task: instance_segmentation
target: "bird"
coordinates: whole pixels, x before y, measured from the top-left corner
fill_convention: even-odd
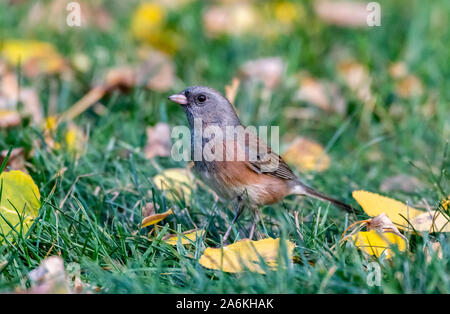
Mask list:
[[[245,129],[238,116],[236,109],[225,96],[215,89],[205,86],[191,86],[179,93],[169,96],[168,99],[182,106],[186,114],[191,134],[191,159],[194,155],[193,168],[200,178],[204,182],[223,200],[233,202],[235,206],[235,215],[222,240],[225,244],[233,227],[245,208],[249,207],[253,210],[254,218],[249,236],[252,240],[256,225],[259,220],[258,208],[262,206],[277,203],[289,195],[298,195],[307,196],[329,202],[353,214],[355,210],[349,205],[332,197],[325,195],[302,182],[284,160],[275,152],[259,137],[251,132],[246,133],[240,138],[234,133],[227,133],[227,130]],[[215,130],[214,136],[207,136],[202,132],[206,129]],[[195,151],[195,145],[201,149],[200,154]],[[210,148],[210,155],[206,154],[205,148]],[[222,158],[208,158],[211,155]],[[221,132],[221,136],[216,135]]]

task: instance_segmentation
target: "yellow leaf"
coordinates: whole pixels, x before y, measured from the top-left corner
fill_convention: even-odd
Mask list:
[[[173,212],[172,209],[170,209],[164,213],[152,215],[144,218],[142,221],[142,227],[145,227],[156,224],[170,215],[174,213]]]
[[[360,204],[363,209],[369,216],[374,217],[382,213],[385,213],[393,223],[397,225],[401,229],[411,229],[406,219],[410,221],[414,218],[424,213],[399,201],[370,192],[361,190],[352,192],[352,194],[354,199]]]
[[[181,168],[174,168],[166,170],[162,173],[154,177],[153,180],[156,186],[160,190],[165,190],[169,192],[166,195],[167,198],[173,201],[179,198],[183,198],[183,196],[187,199],[189,199],[191,195],[191,188],[193,181],[191,175],[187,169]]]
[[[286,162],[291,164],[303,171],[323,171],[329,168],[330,164],[330,157],[326,153],[323,147],[318,143],[308,139],[301,137],[296,138],[283,155]]]
[[[49,43],[32,40],[19,40],[11,39],[3,42],[0,48],[1,53],[9,63],[15,66],[20,62],[24,67],[25,72],[34,75],[41,72],[46,73],[57,73],[63,70],[65,64],[64,60],[53,45]]]
[[[204,252],[199,261],[201,265],[207,268],[217,270],[221,270],[234,273],[246,270],[261,273],[265,273],[260,262],[261,258],[270,268],[276,268],[279,254],[280,239],[267,238],[262,240],[254,241],[247,239],[242,240],[222,248],[207,248]],[[287,247],[289,260],[292,260],[293,252],[295,244],[290,241],[287,241],[286,246]]]
[[[70,123],[67,128],[67,131],[65,137],[65,141],[66,147],[69,152],[73,152],[80,151],[83,149],[83,145],[85,140],[85,136],[82,130],[72,123]]]
[[[393,245],[397,245],[400,251],[405,251],[407,246],[407,241],[400,236],[396,234],[391,232],[387,232],[381,233],[375,230],[368,231],[361,231],[354,235],[351,236],[357,247],[367,253],[374,256],[379,257],[385,252],[386,258],[390,258],[393,256],[393,252],[390,247]]]
[[[0,218],[0,233],[9,238],[17,233],[12,231],[10,225],[14,227],[17,232],[20,232],[20,226],[21,216],[23,220],[23,233],[25,234],[28,230],[33,219],[37,217],[40,206],[40,194],[36,185],[30,176],[20,171],[12,171],[8,172],[3,172],[0,176],[1,195],[0,196],[0,213],[4,216]]]
[[[177,34],[166,27],[167,13],[167,9],[158,3],[152,2],[146,2],[148,3],[143,3],[135,10],[131,23],[131,34],[137,39],[161,50],[171,54],[175,52],[181,39],[177,37]]]
[[[196,242],[198,238],[204,237],[205,231],[206,230],[200,229],[201,230],[195,229],[180,234],[181,242],[182,245],[192,244]],[[164,237],[162,240],[168,244],[172,245],[176,245],[178,241],[178,235],[176,234],[171,234],[169,235]]]

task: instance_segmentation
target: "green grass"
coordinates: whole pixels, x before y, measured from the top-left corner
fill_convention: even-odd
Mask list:
[[[35,148],[28,163],[28,169],[42,194],[42,209],[27,237],[0,244],[0,292],[30,287],[26,274],[37,266],[48,254],[61,256],[66,264],[79,263],[83,280],[107,293],[425,293],[450,293],[449,240],[446,234],[408,235],[411,249],[404,253],[398,252],[391,261],[381,260],[382,285],[371,287],[367,285],[365,267],[374,261],[348,245],[331,247],[339,243],[343,230],[356,219],[322,202],[289,197],[282,203],[262,208],[263,224],[258,225],[258,231],[268,236],[286,238],[296,243],[294,254],[301,263],[262,275],[253,273],[229,274],[203,268],[197,261],[205,247],[218,245],[232,217],[228,204],[217,203],[207,190],[197,186],[188,205],[184,200],[171,201],[155,188],[151,178],[161,169],[182,166],[168,158],[156,158],[154,164],[144,158],[145,128],[159,121],[168,122],[171,126],[187,124],[182,109],[166,100],[169,94],[136,89],[127,94],[114,93],[101,99],[108,111],[103,117],[89,109],[74,121],[89,134],[87,152],[78,158],[62,151],[52,152]],[[288,64],[287,78],[301,71],[338,83],[349,105],[345,116],[318,112],[319,120],[295,120],[283,115],[285,106],[304,107],[305,103],[292,100],[295,91],[288,78],[269,97],[268,114],[261,112],[261,87],[242,85],[235,104],[246,125],[279,125],[281,137],[291,134],[307,136],[323,143],[332,159],[331,168],[322,173],[298,173],[306,182],[359,208],[350,195],[353,190],[362,189],[379,192],[381,183],[387,178],[399,174],[409,174],[418,178],[421,184],[414,192],[389,192],[388,196],[415,204],[425,199],[432,208],[437,208],[440,200],[449,194],[449,129],[450,29],[448,22],[450,7],[449,1],[406,1],[382,1],[382,27],[358,30],[329,26],[308,13],[309,21],[296,28],[290,34],[267,40],[257,37],[208,39],[202,29],[200,13],[204,3],[195,2],[169,16],[174,29],[184,37],[183,47],[174,56],[178,79],[173,88],[175,92],[191,85],[203,84],[223,90],[243,62],[256,57],[278,55]],[[134,5],[116,1],[110,7],[114,22],[114,28],[104,33],[94,28],[54,30],[46,26],[26,27],[26,15],[30,5],[9,6],[0,3],[0,40],[10,38],[34,38],[54,43],[65,56],[82,51],[93,59],[98,46],[104,47],[110,56],[108,60],[96,60],[92,70],[70,82],[53,77],[34,81],[23,77],[23,84],[36,86],[46,113],[51,88],[58,90],[58,111],[63,112],[87,92],[98,71],[123,59],[136,60],[137,44],[129,36],[129,21]],[[363,104],[345,86],[336,73],[336,53],[343,53],[366,65],[369,69],[377,105],[368,122],[362,118]],[[414,74],[421,78],[424,86],[424,96],[408,100],[400,98],[395,94],[394,81],[387,74],[389,63],[403,59]],[[31,149],[35,141],[42,140],[42,130],[24,121],[21,126],[10,130],[0,130],[0,150],[7,150],[10,146]],[[147,238],[149,228],[139,229],[142,207],[147,201],[160,205],[160,211],[173,207],[175,214],[160,223],[162,227],[157,237]],[[184,231],[194,228],[193,222],[207,231],[207,237],[188,247],[172,247],[161,241],[162,236],[180,229]],[[435,240],[441,241],[443,258],[427,261],[423,248]],[[252,217],[248,212],[238,223],[231,237],[247,237]],[[434,114],[425,116],[422,109],[431,96],[435,101]],[[301,239],[296,229],[293,211],[299,211]],[[403,108],[400,115],[388,114],[394,104]],[[304,6],[309,13],[312,1],[304,1]],[[359,218],[366,219],[361,209]]]

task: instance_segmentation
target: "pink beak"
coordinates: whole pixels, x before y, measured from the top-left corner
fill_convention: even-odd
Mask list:
[[[184,105],[188,104],[188,100],[187,100],[186,96],[185,96],[181,94],[175,94],[170,96],[169,95],[168,99],[179,104]]]

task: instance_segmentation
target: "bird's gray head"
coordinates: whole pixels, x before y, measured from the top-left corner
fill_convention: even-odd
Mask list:
[[[211,88],[203,86],[192,86],[177,94],[175,94],[169,97],[170,100],[182,105],[185,110],[190,125],[192,128],[194,119],[201,119],[205,125],[214,124],[220,126],[235,126],[241,124],[234,108],[228,100],[219,92]]]

